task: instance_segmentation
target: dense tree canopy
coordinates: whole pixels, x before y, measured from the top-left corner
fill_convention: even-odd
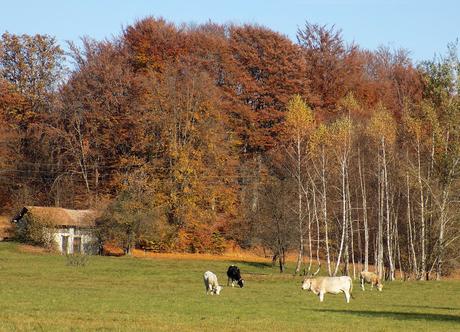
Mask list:
[[[68,44],[71,68],[66,71],[64,53],[53,37],[3,34],[0,41],[0,210],[11,214],[22,204],[52,205],[70,208],[96,208],[104,210],[98,226],[100,239],[122,247],[129,253],[134,246],[194,252],[221,252],[229,242],[245,246],[261,246],[271,251],[283,270],[287,250],[298,252],[297,272],[323,268],[330,274],[342,273],[357,274],[359,264],[374,264],[380,274],[392,279],[399,274],[423,279],[446,274],[456,262],[460,234],[458,197],[460,186],[460,83],[460,66],[456,44],[449,45],[446,56],[415,65],[406,51],[381,47],[373,52],[344,42],[340,29],[308,23],[298,30],[297,41],[259,25],[221,25],[210,22],[200,25],[178,25],[150,16],[124,28],[119,37],[101,42],[84,37],[80,45]]]

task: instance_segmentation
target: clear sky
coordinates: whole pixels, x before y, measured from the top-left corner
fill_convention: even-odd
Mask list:
[[[294,40],[298,28],[303,26],[306,21],[322,24],[334,25],[342,30],[344,39],[348,42],[354,41],[363,48],[376,49],[380,44],[395,48],[407,48],[415,61],[433,58],[434,54],[445,54],[447,44],[460,37],[460,0],[289,0],[280,1],[270,0],[182,0],[13,0],[1,0],[0,5],[0,33],[6,31],[17,34],[33,34],[37,33],[54,35],[62,45],[67,40],[77,41],[80,37],[85,35],[98,39],[108,38],[119,35],[123,26],[127,26],[136,20],[148,16],[162,17],[176,23],[201,23],[210,20],[220,23],[257,23],[287,35]]]

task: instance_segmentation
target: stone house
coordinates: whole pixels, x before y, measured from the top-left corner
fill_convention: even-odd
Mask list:
[[[96,219],[98,215],[97,211],[93,210],[74,210],[55,207],[26,206],[20,212],[12,221],[17,224],[18,231],[23,230],[27,231],[27,223],[31,220],[35,220],[40,222],[44,225],[54,247],[63,254],[76,254],[80,253],[91,254],[95,254],[99,252],[98,238],[95,234]]]

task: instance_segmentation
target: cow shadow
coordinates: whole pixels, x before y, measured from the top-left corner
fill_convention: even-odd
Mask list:
[[[445,314],[421,313],[400,312],[392,311],[381,311],[383,312],[360,310],[347,310],[325,309],[310,309],[313,311],[329,312],[346,314],[351,315],[362,317],[373,318],[382,318],[398,320],[421,320],[432,321],[445,322],[460,323],[460,316],[449,315]]]

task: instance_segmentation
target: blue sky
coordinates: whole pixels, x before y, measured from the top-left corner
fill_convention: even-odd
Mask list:
[[[415,61],[433,58],[434,54],[445,54],[447,44],[460,37],[460,0],[440,0],[436,1],[418,0],[286,0],[282,1],[266,0],[229,0],[223,1],[201,0],[91,0],[8,0],[1,3],[0,10],[0,32],[33,34],[38,33],[56,36],[62,45],[67,40],[77,41],[81,36],[87,35],[96,39],[110,38],[119,34],[122,28],[145,16],[159,16],[176,23],[201,23],[210,20],[220,23],[258,23],[289,36],[294,40],[297,29],[303,26],[306,21],[322,24],[335,25],[342,30],[344,39],[348,42],[354,41],[363,48],[376,49],[380,44],[395,48],[402,47],[408,49]]]

